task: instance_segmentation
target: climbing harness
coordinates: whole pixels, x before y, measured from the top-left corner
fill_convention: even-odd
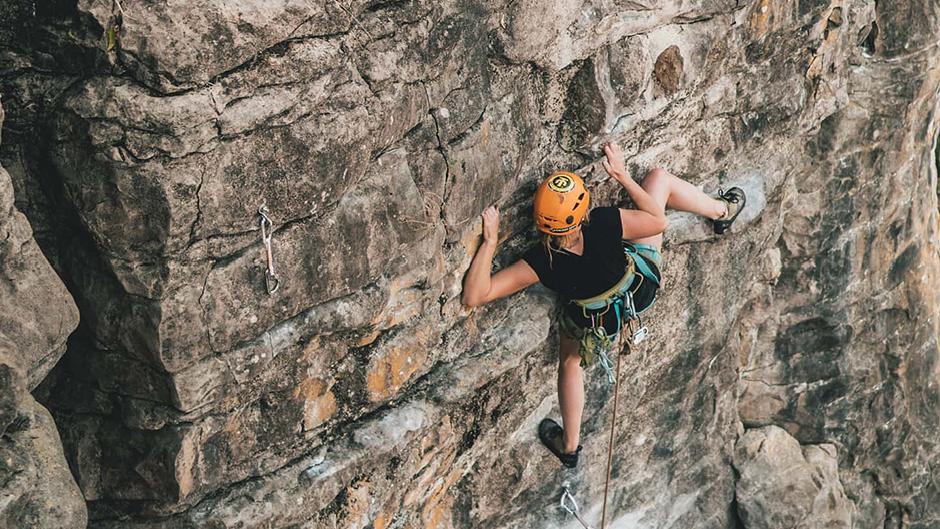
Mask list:
[[[579,507],[576,500],[567,486],[563,487],[563,493],[560,502],[560,507],[569,514],[574,516],[584,529],[594,529],[581,518]]]
[[[613,347],[613,338],[619,334],[623,327],[624,320],[637,322],[636,330],[631,326],[631,338],[634,345],[640,344],[649,334],[647,327],[643,325],[641,317],[634,304],[633,295],[637,292],[644,281],[652,281],[659,287],[659,280],[644,256],[639,253],[635,245],[629,243],[624,245],[624,251],[630,259],[624,275],[615,285],[605,292],[591,298],[571,300],[580,307],[585,318],[591,321],[591,327],[584,330],[581,341],[581,352],[585,364],[590,364],[597,358],[608,379],[608,384],[614,384],[614,369],[607,352]],[[616,330],[613,335],[608,335],[604,325],[604,317],[610,313],[612,308],[616,324]]]
[[[265,284],[266,289],[269,294],[274,294],[278,289],[280,285],[280,279],[274,269],[274,263],[272,247],[273,224],[268,216],[268,210],[266,205],[262,204],[259,208],[258,213],[260,216],[260,225],[262,240],[265,250],[266,257]]]

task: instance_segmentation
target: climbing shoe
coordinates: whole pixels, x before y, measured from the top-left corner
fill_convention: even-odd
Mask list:
[[[572,453],[564,453],[564,441],[563,428],[559,425],[554,420],[545,418],[540,422],[538,429],[539,440],[557,457],[565,467],[572,468],[576,467],[582,447],[579,445],[576,451]]]
[[[730,227],[746,204],[746,197],[744,191],[738,187],[733,187],[726,191],[719,189],[718,199],[727,203],[727,213],[722,217],[712,221],[715,234],[722,234]]]

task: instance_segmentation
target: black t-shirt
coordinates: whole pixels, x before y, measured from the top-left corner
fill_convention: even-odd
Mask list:
[[[537,244],[525,252],[523,258],[535,271],[543,285],[560,294],[566,303],[565,311],[574,323],[582,327],[590,327],[591,321],[581,309],[569,300],[589,298],[610,290],[624,275],[629,257],[624,252],[624,242],[622,238],[622,223],[618,207],[601,207],[590,211],[590,222],[583,226],[584,249],[581,256],[564,250],[552,250],[551,264],[543,244]],[[657,289],[656,283],[643,280],[634,296],[637,311],[646,310],[654,301]],[[601,320],[609,335],[615,333],[619,327],[614,317]],[[648,262],[657,277],[661,274],[654,263]]]
[[[582,226],[583,242],[583,251],[580,256],[565,250],[552,250],[551,263],[543,244],[537,244],[524,253],[523,258],[535,271],[543,285],[557,292],[566,300],[589,298],[605,292],[623,277],[627,263],[622,244],[622,226],[619,208],[613,207],[599,207],[590,212],[589,223]]]

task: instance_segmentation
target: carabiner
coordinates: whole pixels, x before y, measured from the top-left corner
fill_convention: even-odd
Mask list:
[[[273,232],[273,224],[268,216],[268,210],[266,204],[262,204],[257,211],[261,218],[260,225],[262,240],[265,250],[266,263],[265,278],[265,286],[268,293],[272,294],[276,292],[280,285],[280,278],[275,272],[272,246]]]
[[[580,517],[579,507],[574,497],[571,493],[568,487],[564,487],[560,502],[560,507],[568,513],[574,516],[584,529],[593,529]],[[570,503],[571,507],[566,504],[566,500]]]

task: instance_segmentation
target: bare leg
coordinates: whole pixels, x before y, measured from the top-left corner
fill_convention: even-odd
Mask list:
[[[647,174],[640,186],[665,208],[694,213],[712,219],[717,219],[724,215],[728,209],[726,203],[709,196],[693,185],[673,175],[661,168],[654,168]],[[663,235],[659,234],[654,236],[631,240],[633,242],[651,245],[659,249],[662,243]]]
[[[580,428],[585,399],[583,381],[583,371],[580,365],[579,342],[562,336],[560,340],[558,381],[557,386],[564,433],[564,449],[568,454],[576,451],[579,444]]]

